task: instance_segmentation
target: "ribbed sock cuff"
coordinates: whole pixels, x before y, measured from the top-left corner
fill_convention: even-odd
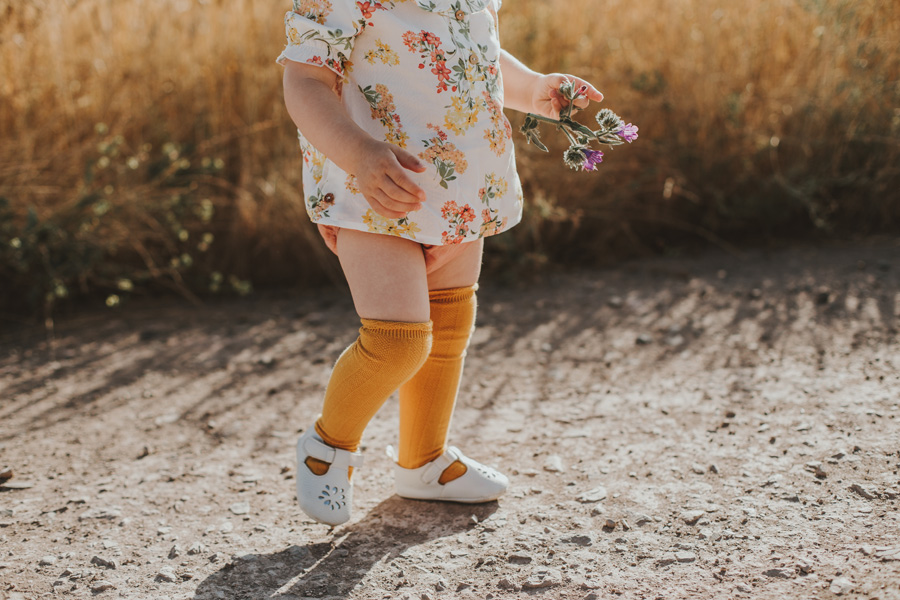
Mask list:
[[[360,333],[364,330],[388,335],[402,339],[423,339],[429,337],[432,333],[433,329],[433,325],[432,321],[415,323],[375,320],[362,318],[361,320],[362,326]]]
[[[429,292],[429,299],[431,303],[446,304],[450,304],[462,302],[470,300],[475,294],[478,288],[478,283],[471,286],[438,290],[433,290]]]

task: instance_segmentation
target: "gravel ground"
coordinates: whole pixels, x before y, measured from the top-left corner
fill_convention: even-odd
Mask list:
[[[354,519],[335,530],[309,521],[295,505],[293,443],[318,412],[332,362],[355,336],[356,320],[346,293],[265,295],[195,308],[164,302],[72,318],[58,325],[54,340],[35,330],[0,333],[0,515],[0,598],[394,599],[805,598],[900,599],[900,335],[900,243],[871,246],[787,250],[779,253],[638,261],[612,269],[554,275],[533,286],[505,290],[483,281],[479,317],[451,434],[451,443],[511,476],[511,490],[498,502],[475,506],[407,501],[394,496],[385,445],[394,442],[397,406],[393,397],[371,423],[363,443],[368,463],[356,475]]]

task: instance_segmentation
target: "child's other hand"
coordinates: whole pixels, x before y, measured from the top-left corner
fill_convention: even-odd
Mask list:
[[[592,99],[598,102],[603,100],[603,95],[587,81],[571,75],[555,73],[540,76],[534,85],[532,97],[532,112],[541,116],[558,120],[561,109],[568,105],[568,101],[559,91],[560,85],[567,81],[572,81],[576,89],[583,85],[587,88],[585,95],[574,102],[576,108],[583,109],[587,107]]]
[[[405,170],[409,170],[420,173],[426,170],[426,165],[412,154],[393,144],[373,140],[361,152],[355,170],[358,188],[375,212],[389,219],[398,219],[404,217],[410,212],[419,210],[426,198],[424,190],[414,183]]]

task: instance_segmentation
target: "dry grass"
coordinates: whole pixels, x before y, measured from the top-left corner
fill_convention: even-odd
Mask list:
[[[321,250],[298,200],[300,173],[297,148],[281,97],[280,68],[272,61],[282,47],[281,16],[287,7],[283,0],[64,0],[0,0],[0,198],[8,199],[6,221],[0,224],[0,274],[34,290],[23,302],[31,306],[55,302],[54,288],[109,291],[128,287],[121,278],[203,291],[213,271],[260,283],[318,280],[325,276]],[[609,155],[601,175],[562,173],[559,142],[550,156],[520,145],[520,168],[533,208],[525,225],[494,241],[499,256],[562,259],[597,256],[612,249],[655,251],[683,237],[713,240],[837,227],[846,231],[895,230],[900,222],[900,140],[900,4],[885,0],[505,0],[500,19],[503,44],[537,70],[579,73],[597,83],[612,108],[641,127],[642,139]],[[215,234],[210,250],[197,249],[200,234]],[[201,201],[207,198],[217,210],[211,220]],[[9,249],[14,236],[21,247]]]

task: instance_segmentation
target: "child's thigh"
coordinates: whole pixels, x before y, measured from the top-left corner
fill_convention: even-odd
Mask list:
[[[342,228],[337,237],[337,253],[344,273],[349,285],[356,310],[361,318],[405,322],[428,322],[430,315],[425,263],[421,245],[406,239],[379,234],[368,233]]]
[[[427,274],[428,290],[435,290],[449,289],[472,286],[478,281],[481,270],[483,250],[483,238],[475,241],[458,245],[433,247],[426,252],[431,254],[426,260],[432,260],[438,265],[434,268],[429,268]]]

